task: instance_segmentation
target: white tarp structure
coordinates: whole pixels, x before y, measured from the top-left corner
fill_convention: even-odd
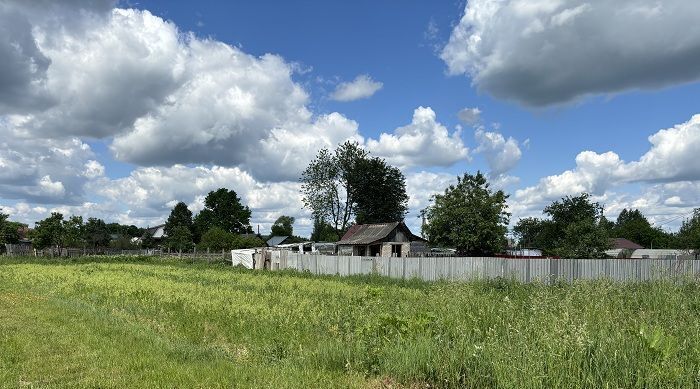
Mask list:
[[[232,266],[242,265],[249,269],[254,269],[254,255],[256,251],[255,249],[240,249],[236,250],[231,250],[232,260]]]

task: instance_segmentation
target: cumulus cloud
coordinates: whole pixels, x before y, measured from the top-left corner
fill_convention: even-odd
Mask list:
[[[475,86],[498,98],[515,101],[528,106],[544,106],[572,101],[587,95],[618,92],[634,89],[654,89],[700,79],[700,68],[694,65],[700,61],[700,27],[695,17],[700,11],[700,2],[677,0],[654,2],[639,0],[622,0],[613,2],[602,0],[472,0],[467,3],[461,20],[452,33],[449,41],[440,54],[452,75],[467,74]]]
[[[383,83],[374,80],[368,75],[364,74],[362,75],[358,75],[353,81],[340,83],[331,95],[331,99],[338,101],[346,102],[351,101],[368,98],[372,96],[383,87]]]
[[[473,108],[464,108],[458,112],[458,118],[464,123],[471,126],[477,125],[481,120],[481,110],[475,107]]]
[[[253,212],[252,223],[266,229],[282,214],[293,216],[299,219],[300,225],[311,216],[302,206],[300,190],[300,184],[296,182],[268,183],[259,182],[249,173],[237,167],[205,166],[190,167],[181,165],[164,168],[154,167],[136,169],[127,177],[114,180],[104,179],[94,189],[96,193],[113,202],[122,204],[131,211],[129,215],[135,219],[144,219],[161,220],[166,217],[174,202],[182,201],[188,204],[193,211],[200,211],[203,207],[204,198],[208,192],[223,187],[236,191],[243,203],[249,206]],[[310,235],[310,231],[298,231]]]
[[[13,118],[5,121],[0,120],[0,198],[26,200],[51,204],[57,204],[61,203],[72,204],[82,201],[84,194],[84,185],[89,179],[81,174],[87,161],[95,156],[89,146],[76,138],[60,140],[51,140],[31,137],[18,131],[14,125],[22,119]]]
[[[382,133],[378,139],[367,139],[366,144],[367,148],[374,154],[385,158],[389,163],[406,168],[414,166],[450,166],[461,160],[469,160],[469,150],[462,141],[460,129],[450,133],[447,128],[436,120],[436,113],[429,107],[419,107],[414,111],[412,120],[410,124],[396,129],[392,134]]]
[[[519,161],[522,155],[518,142],[512,137],[505,138],[501,133],[484,131],[483,129],[476,129],[475,135],[478,145],[476,152],[484,155],[489,167],[491,176],[499,176],[504,174],[513,169]]]
[[[625,162],[613,151],[598,153],[591,151],[584,151],[577,155],[574,168],[555,175],[544,177],[535,185],[515,191],[514,199],[517,209],[522,211],[540,209],[548,203],[564,196],[587,192],[599,196],[605,196],[612,188],[625,184],[641,184],[652,185],[653,193],[658,194],[664,192],[668,194],[659,197],[649,203],[671,206],[698,204],[697,189],[697,183],[700,179],[700,169],[695,161],[696,157],[700,152],[700,115],[695,115],[688,121],[669,129],[663,129],[649,137],[651,148],[636,161]],[[635,207],[644,209],[644,203],[636,203]],[[646,194],[643,198],[648,199],[652,194]],[[679,189],[688,189],[687,193]],[[689,192],[692,198],[686,197]]]

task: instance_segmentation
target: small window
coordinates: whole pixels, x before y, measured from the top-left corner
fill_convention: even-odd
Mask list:
[[[393,244],[392,247],[392,257],[401,257],[402,255],[402,245],[400,244]]]

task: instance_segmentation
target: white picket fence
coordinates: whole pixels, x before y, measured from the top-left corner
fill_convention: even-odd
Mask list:
[[[525,282],[539,281],[543,282],[585,280],[589,280],[605,278],[618,281],[644,281],[682,277],[700,278],[700,261],[689,258],[663,259],[519,259],[488,257],[421,257],[403,258],[311,255],[286,252],[273,260],[270,267],[274,270],[291,269],[299,271],[308,271],[314,274],[337,275],[343,276],[363,274],[376,274],[394,278],[404,279],[417,278],[428,281],[444,280],[457,281],[466,281],[478,279],[491,279],[499,277]]]

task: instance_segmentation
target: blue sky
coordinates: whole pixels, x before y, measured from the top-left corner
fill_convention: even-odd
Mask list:
[[[699,69],[694,65],[700,57],[700,29],[692,22],[700,7],[686,1],[623,0],[614,6],[604,0],[472,0],[468,2],[390,1],[325,2],[318,1],[198,2],[147,1],[114,3],[107,1],[34,6],[12,1],[0,8],[0,20],[26,20],[26,24],[7,22],[0,46],[11,64],[0,68],[0,132],[7,140],[0,151],[0,206],[14,218],[31,223],[56,210],[146,226],[163,221],[174,201],[185,201],[197,212],[207,191],[222,185],[232,187],[252,206],[254,223],[265,230],[280,213],[296,216],[298,233],[309,233],[309,212],[300,208],[296,176],[318,149],[350,138],[404,170],[412,200],[408,224],[416,227],[418,210],[457,175],[478,170],[489,173],[495,186],[509,192],[513,219],[540,214],[543,206],[565,195],[589,192],[605,205],[612,219],[625,207],[638,208],[658,222],[700,206],[700,172],[693,158],[700,150]],[[359,89],[362,76],[373,88],[350,98],[334,98],[343,85]],[[465,122],[457,115],[462,109],[479,109],[478,121]]]

